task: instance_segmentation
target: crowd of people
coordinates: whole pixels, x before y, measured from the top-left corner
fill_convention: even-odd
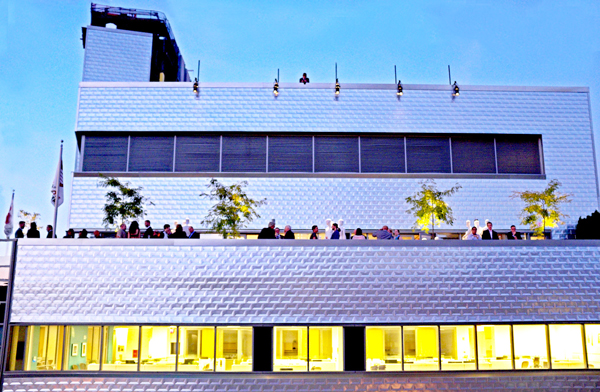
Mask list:
[[[176,224],[174,232],[169,224],[165,224],[162,231],[152,229],[150,220],[145,220],[143,230],[137,221],[133,221],[128,227],[122,223],[116,233],[116,238],[143,238],[200,239],[200,233],[195,230],[193,226]],[[292,230],[290,225],[285,226],[283,234],[274,222],[270,222],[267,227],[261,230],[258,239],[296,239],[295,234]],[[499,234],[493,230],[493,222],[487,222],[487,229],[482,231],[476,226],[471,227],[471,232],[462,237],[466,240],[499,240]],[[15,238],[42,238],[36,223],[32,222],[29,229],[25,232],[26,223],[20,220],[19,227],[15,233]],[[385,224],[381,229],[371,233],[373,237],[379,240],[401,240],[400,230],[392,230]],[[337,240],[346,238],[345,230],[337,223],[331,223],[326,230],[325,239]],[[68,229],[64,238],[89,238],[89,232],[83,228],[78,234],[72,229]],[[356,228],[349,239],[356,240],[368,240],[368,234],[363,232],[361,228]],[[510,231],[506,235],[509,240],[521,240],[522,236],[513,224]],[[311,240],[320,238],[318,225],[314,225],[310,236]],[[46,229],[47,233],[46,238],[53,238],[53,225],[47,225]],[[96,229],[91,238],[104,238],[103,234]]]

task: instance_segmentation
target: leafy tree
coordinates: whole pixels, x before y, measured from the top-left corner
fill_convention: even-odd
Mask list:
[[[37,225],[37,219],[41,217],[41,214],[36,212],[30,213],[26,211],[22,210],[19,211],[19,216],[20,220],[24,221],[26,225],[26,229],[30,228],[32,222],[36,222]]]
[[[103,208],[104,216],[103,222],[106,226],[124,223],[133,218],[142,217],[145,213],[144,202],[153,205],[147,198],[141,195],[142,187],[135,188],[128,182],[121,183],[117,178],[101,176],[104,179],[98,184],[103,187],[111,189],[106,194],[106,203]]]
[[[576,227],[576,239],[600,239],[600,212],[596,211],[584,218],[579,217],[578,223]]]
[[[452,210],[444,200],[444,198],[453,195],[462,187],[458,184],[448,190],[442,191],[438,190],[434,180],[429,179],[421,182],[421,190],[412,196],[408,197],[404,200],[412,206],[407,212],[414,215],[417,219],[412,229],[421,229],[429,234],[429,224],[431,228],[433,234],[435,225],[440,226],[442,222],[452,225],[454,221]]]
[[[547,228],[556,227],[560,224],[565,223],[561,220],[569,216],[560,212],[559,208],[562,203],[570,203],[570,198],[571,194],[562,194],[557,191],[562,184],[554,178],[543,191],[539,192],[528,191],[520,192],[514,191],[511,198],[515,199],[519,199],[525,203],[525,206],[521,213],[521,223],[529,225],[536,235],[543,235]]]
[[[245,227],[246,224],[260,217],[255,208],[264,204],[266,199],[257,201],[250,198],[245,193],[243,188],[247,186],[247,182],[245,181],[228,186],[223,185],[213,178],[207,186],[210,190],[209,192],[200,194],[201,197],[207,197],[211,200],[218,201],[209,211],[209,213],[201,223],[210,227],[212,231],[222,235],[224,239],[239,237],[239,229]]]

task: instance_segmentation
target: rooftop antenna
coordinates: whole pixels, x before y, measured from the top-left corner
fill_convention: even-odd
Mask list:
[[[397,81],[397,76],[396,65],[394,65],[395,80],[395,84],[397,84],[398,80]]]
[[[448,67],[449,81],[449,85],[452,85],[451,79],[450,66],[449,64]]]

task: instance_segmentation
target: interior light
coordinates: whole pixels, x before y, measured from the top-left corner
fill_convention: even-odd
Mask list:
[[[193,85],[193,92],[196,94],[198,94],[199,88],[198,80],[199,79],[195,78],[195,81]]]
[[[335,94],[336,96],[340,94],[340,85],[338,79],[336,79],[335,92]]]
[[[401,84],[401,81],[398,81],[397,90],[397,94],[398,96],[402,96],[403,94],[403,88]]]
[[[455,97],[460,95],[459,92],[460,91],[459,86],[458,86],[456,81],[455,80],[453,87],[453,94],[451,95],[455,96]]]
[[[278,87],[279,89],[278,81],[276,78],[274,84],[273,89],[273,93],[276,98],[279,94]]]

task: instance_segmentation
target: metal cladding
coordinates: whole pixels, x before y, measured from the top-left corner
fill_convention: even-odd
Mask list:
[[[465,241],[376,241],[310,241],[256,240],[251,245],[241,240],[55,240],[53,246],[42,240],[22,240],[19,246],[11,320],[18,323],[192,323],[209,324],[316,323],[449,323],[556,321],[597,321],[600,314],[600,283],[599,244],[594,241],[511,242],[507,241],[474,243]]]

